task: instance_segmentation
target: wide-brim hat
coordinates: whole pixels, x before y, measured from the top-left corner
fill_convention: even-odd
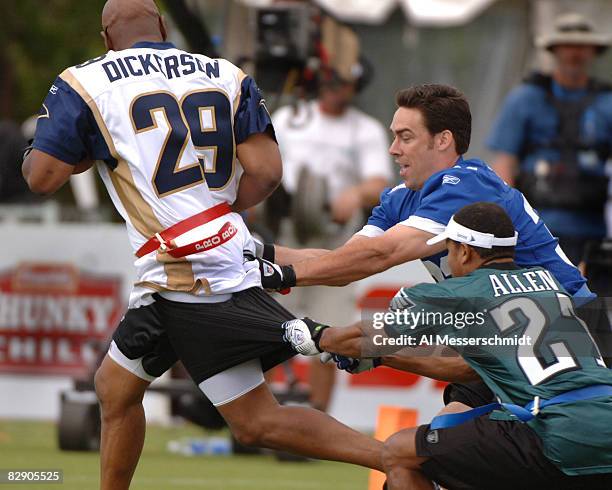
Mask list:
[[[612,36],[605,34],[596,32],[594,25],[589,19],[582,15],[577,13],[567,13],[556,18],[554,24],[554,30],[550,33],[544,34],[536,38],[536,46],[551,51],[555,46],[562,45],[584,45],[596,47],[598,55],[607,50],[612,43]]]

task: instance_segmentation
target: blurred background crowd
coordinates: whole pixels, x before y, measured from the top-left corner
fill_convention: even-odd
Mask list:
[[[395,0],[338,2],[333,0],[177,0],[160,2],[171,25],[171,38],[179,47],[229,59],[254,75],[265,95],[276,126],[285,164],[284,195],[277,193],[271,205],[250,217],[264,232],[305,243],[314,236],[337,236],[341,228],[357,229],[383,187],[399,182],[387,151],[386,129],[394,110],[394,93],[400,88],[423,82],[449,83],[463,90],[471,101],[474,123],[470,154],[495,165],[507,181],[522,188],[537,208],[563,209],[562,213],[543,211],[546,220],[574,261],[580,261],[583,243],[572,243],[571,238],[601,238],[607,235],[602,209],[608,151],[599,143],[610,136],[612,106],[592,100],[610,89],[605,84],[612,62],[606,51],[610,40],[606,28],[612,18],[612,5],[604,0],[473,0],[441,1]],[[72,0],[10,0],[4,3],[0,33],[4,48],[0,54],[0,202],[4,204],[40,203],[26,188],[19,171],[21,149],[33,134],[41,101],[56,75],[66,67],[101,54],[104,48],[96,28],[104,1],[79,2]],[[293,232],[278,213],[281,207],[291,214],[287,199],[296,192],[306,173],[323,178],[329,222]],[[549,110],[531,121],[523,108],[530,105],[529,95],[515,93],[511,101],[505,97],[531,73],[551,73],[559,68],[599,79],[598,94],[587,91],[588,77],[570,83],[571,73],[550,91]],[[69,219],[113,219],[110,202],[87,177],[80,177],[58,197],[63,206],[59,216]],[[586,194],[556,186],[559,195],[574,194],[554,202],[537,198],[547,187],[534,177],[562,173],[593,177],[585,186],[600,193],[588,202]],[[564,105],[584,119],[584,128],[562,128],[567,132],[578,131],[575,148],[558,149],[548,131],[561,132],[559,112]],[[583,49],[558,54],[557,46],[572,45],[563,31]],[[571,169],[555,166],[561,157],[550,149],[562,151],[564,160],[577,160]],[[564,26],[554,24],[559,15],[570,11],[581,15],[565,17]]]

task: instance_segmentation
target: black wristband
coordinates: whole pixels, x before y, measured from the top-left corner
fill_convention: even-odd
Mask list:
[[[286,265],[282,267],[283,281],[283,288],[291,288],[295,286],[297,281],[295,271],[292,265]]]
[[[312,338],[314,342],[316,347],[319,352],[323,352],[323,350],[320,346],[320,341],[324,330],[331,327],[329,327],[324,325],[318,325],[316,328],[314,336]]]
[[[318,323],[307,317],[301,319],[307,324],[309,329],[311,333],[311,337],[314,342],[316,347],[319,352],[323,352],[320,346],[320,342],[322,334],[325,329],[330,328],[328,325]]]
[[[262,258],[271,262],[275,262],[275,251],[274,244],[270,243],[264,243],[263,245],[263,249]]]

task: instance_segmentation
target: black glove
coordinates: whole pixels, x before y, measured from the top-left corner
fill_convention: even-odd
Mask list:
[[[332,354],[332,358],[336,364],[338,369],[347,371],[351,374],[357,374],[371,370],[381,365],[382,361],[381,357],[365,359],[352,358],[336,354]]]
[[[294,269],[291,265],[281,266],[262,258],[257,258],[261,275],[262,287],[269,290],[284,291],[288,290],[296,285],[296,277]]]

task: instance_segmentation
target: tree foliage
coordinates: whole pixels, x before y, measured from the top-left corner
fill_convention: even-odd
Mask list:
[[[100,34],[100,16],[105,0],[3,0],[0,15],[0,64],[0,118],[6,118],[22,121],[30,115],[37,112],[46,93],[57,75],[68,66],[74,65],[101,54],[105,49]]]

